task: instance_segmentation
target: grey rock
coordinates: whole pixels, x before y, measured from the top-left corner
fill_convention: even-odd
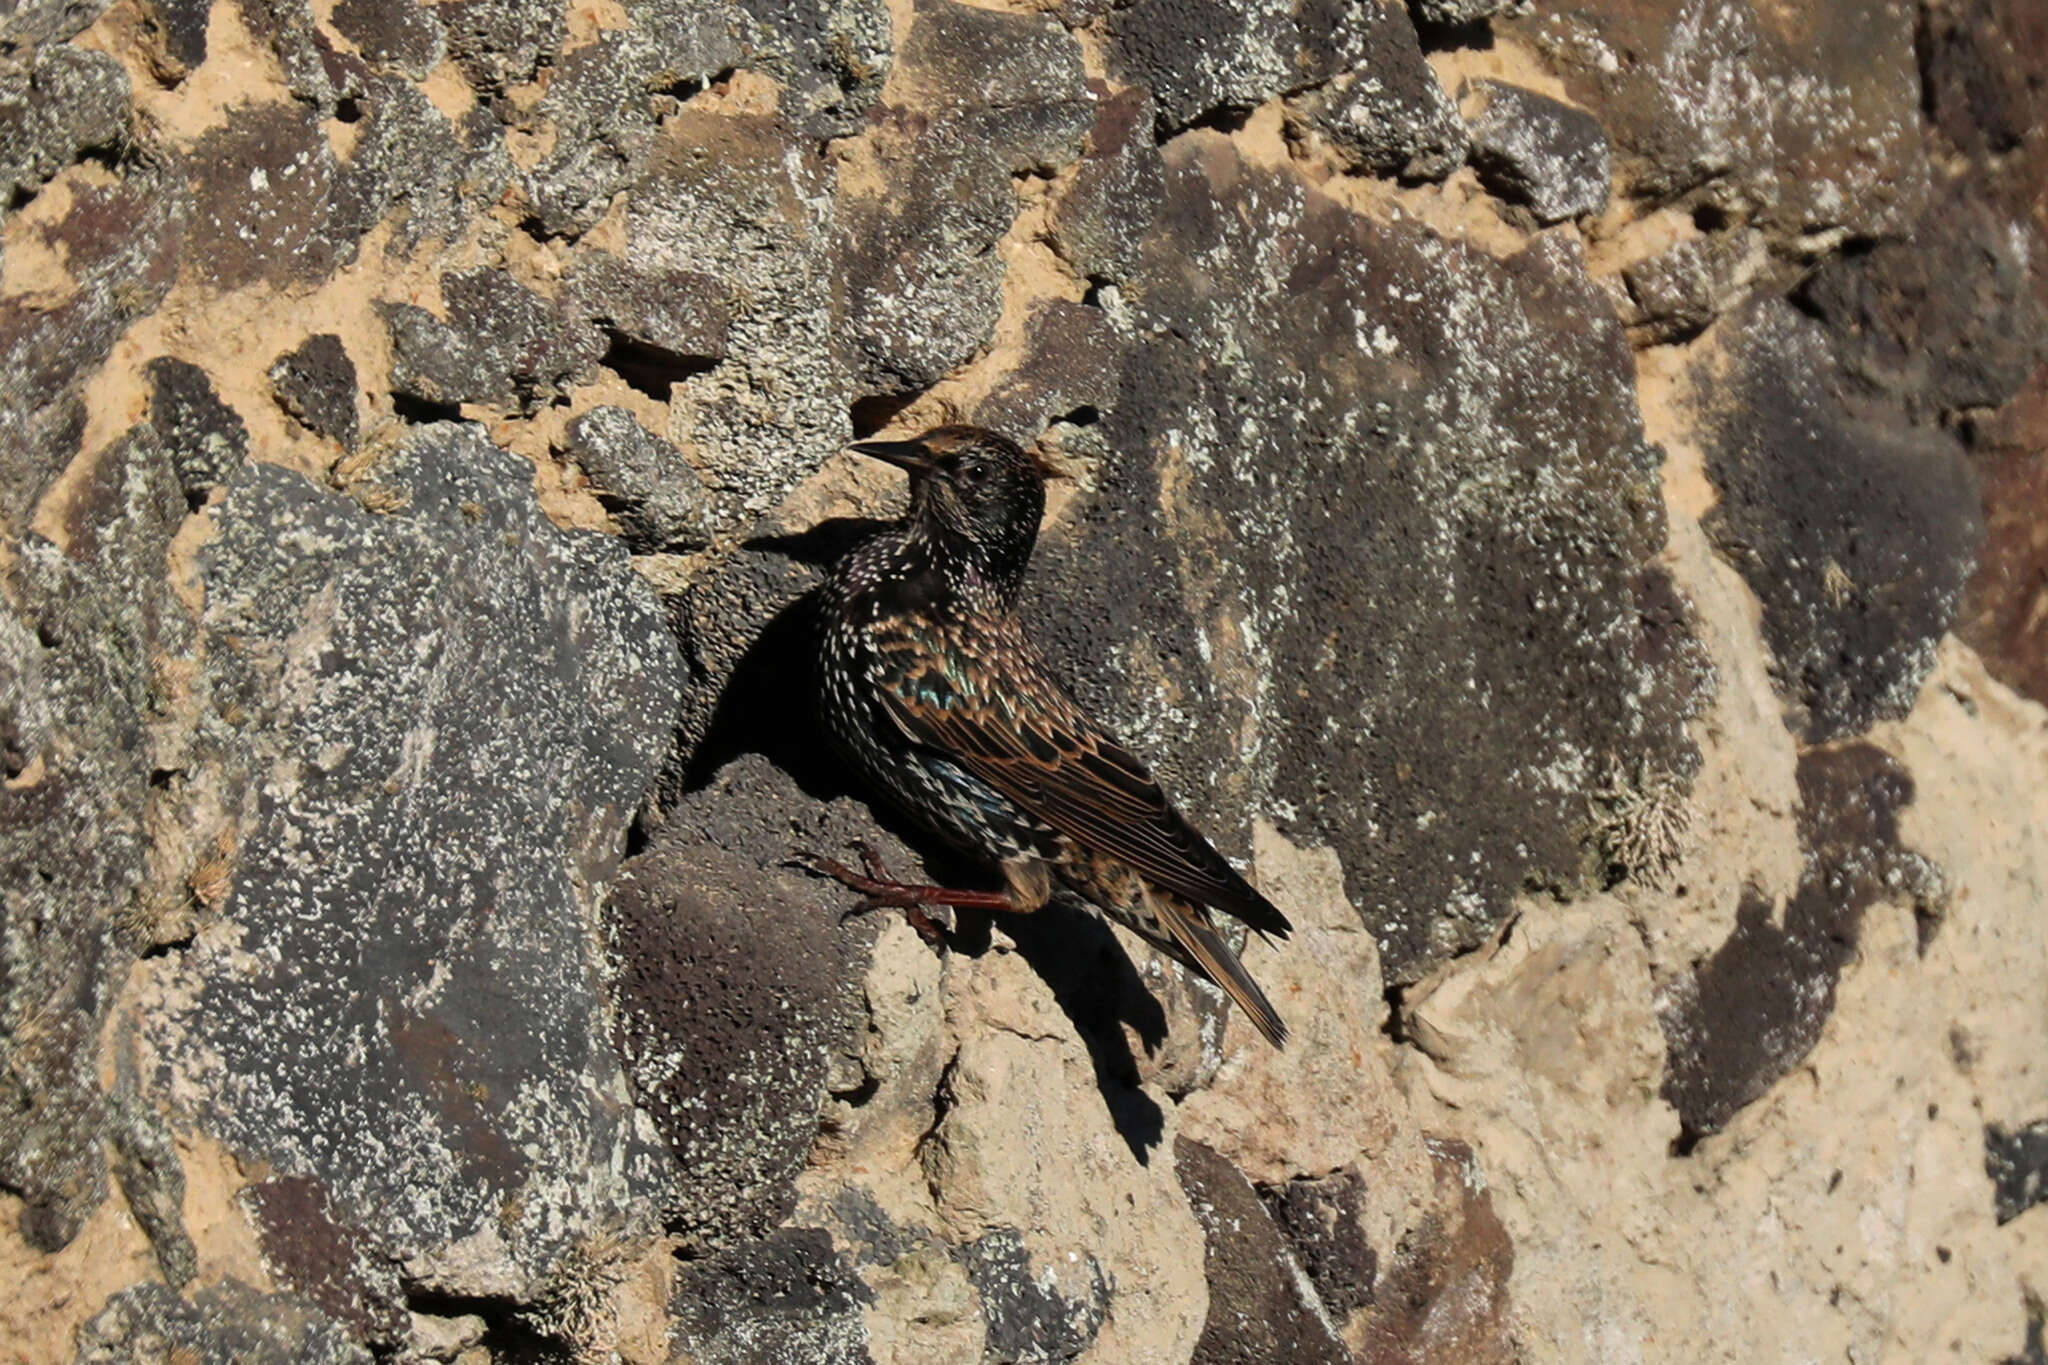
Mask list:
[[[1506,11],[1525,10],[1530,7],[1529,0],[1409,0],[1417,23],[1440,27],[1456,28],[1474,24]]]
[[[898,56],[896,72],[904,103],[920,108],[995,111],[1037,111],[1054,115],[1046,126],[1053,145],[1033,148],[1028,155],[1033,162],[1057,164],[1062,150],[1070,157],[1093,118],[1079,44],[1062,26],[1045,17],[1003,13],[950,0],[916,0],[909,34]]]
[[[980,1297],[987,1333],[983,1360],[991,1365],[1041,1365],[1072,1360],[1084,1353],[1093,1343],[1109,1313],[1112,1288],[1100,1267],[1090,1257],[1088,1291],[1082,1298],[1068,1298],[1054,1285],[1035,1276],[1019,1229],[1005,1226],[991,1229],[959,1253]]]
[[[1747,227],[1690,238],[1623,270],[1623,278],[1628,297],[1623,316],[1637,340],[1663,344],[1695,335],[1744,298],[1763,253],[1763,235]]]
[[[617,1043],[640,1103],[674,1151],[682,1177],[670,1218],[688,1237],[715,1245],[764,1234],[794,1209],[794,1181],[811,1150],[832,1058],[848,1050],[864,1018],[861,990],[871,929],[836,921],[846,903],[836,884],[788,866],[793,821],[812,805],[786,774],[751,756],[735,763],[667,814],[668,824],[648,849],[625,864],[609,910],[608,935],[614,963]],[[851,830],[873,830],[849,805],[819,813],[835,830],[826,847],[843,848]],[[790,724],[767,697],[748,698],[772,725]]]
[[[668,384],[715,364],[726,357],[731,312],[726,285],[714,277],[695,271],[640,268],[610,253],[592,251],[580,256],[562,285],[567,308],[600,326],[611,340],[606,364],[666,400]]]
[[[840,221],[845,240],[837,261],[844,288],[838,331],[862,396],[894,395],[924,389],[988,345],[1002,308],[1003,260],[993,248],[1016,214],[1016,201],[1009,165],[969,118],[902,121],[875,133],[873,140],[882,164],[883,184],[875,193],[852,196],[841,204]]]
[[[1528,205],[1542,224],[1602,212],[1608,202],[1612,176],[1611,148],[1595,116],[1524,88],[1482,79],[1470,84],[1471,160],[1483,183],[1497,195]]]
[[[1358,5],[1358,20],[1365,30],[1366,56],[1350,71],[1301,95],[1292,115],[1318,130],[1351,166],[1363,173],[1414,180],[1441,180],[1464,162],[1470,138],[1454,104],[1426,60],[1414,28],[1404,11],[1370,2]]]
[[[1661,1094],[1678,1111],[1688,1140],[1720,1131],[1739,1109],[1759,1098],[1810,1053],[1832,1012],[1839,974],[1855,954],[1863,916],[1875,905],[1894,900],[1913,901],[1924,931],[1939,920],[1944,897],[1939,874],[1899,842],[1899,813],[1914,800],[1914,785],[1902,764],[1869,743],[1806,750],[1798,767],[1800,835],[1804,854],[1799,888],[1781,910],[1754,887],[1745,894],[1734,931],[1715,953],[1672,989],[1660,1017],[1668,1048]]]
[[[878,102],[893,61],[894,31],[886,0],[735,0],[746,21],[749,63],[773,76],[783,85],[782,112],[801,136],[814,142],[855,132]],[[700,0],[650,0],[653,7],[691,12]]]
[[[22,541],[14,579],[25,606],[0,607],[0,753],[10,786],[0,811],[0,1109],[0,1185],[23,1197],[22,1231],[32,1244],[52,1252],[68,1243],[107,1192],[102,1093],[97,1068],[97,1043],[150,906],[145,882],[156,659],[187,651],[190,625],[167,587],[166,549],[186,510],[170,462],[149,428],[140,426],[96,458],[66,504],[63,549],[39,536]]]
[[[1986,1170],[1994,1185],[1996,1217],[2001,1224],[2008,1222],[2048,1197],[2048,1120],[2040,1120],[2012,1129],[1996,1123],[1985,1126]]]
[[[595,326],[571,315],[561,304],[530,292],[504,272],[486,268],[444,275],[442,285],[447,321],[411,304],[381,302],[376,306],[388,327],[393,347],[392,382],[394,392],[434,405],[451,408],[465,402],[512,404],[530,412],[569,385],[591,377],[604,350],[604,339]]]
[[[1158,132],[1164,136],[1213,115],[1252,108],[1270,98],[1309,88],[1357,65],[1371,51],[1371,36],[1380,21],[1364,4],[1332,4],[1311,0],[1139,0],[1110,14],[1104,30],[1110,71],[1121,83],[1146,85],[1155,99]]]
[[[10,453],[0,464],[0,526],[11,536],[19,531],[47,485],[79,452],[87,416],[80,395],[85,381],[107,357],[130,322],[154,309],[176,277],[190,205],[180,178],[168,164],[146,160],[110,186],[82,185],[73,192],[71,210],[45,233],[51,248],[62,252],[75,287],[69,297],[51,306],[29,307],[18,301],[0,305],[0,422],[0,448]]]
[[[1806,10],[1692,0],[1677,11],[1663,0],[1585,0],[1567,7],[1535,6],[1528,17],[1495,16],[1495,29],[1544,53],[1578,106],[1596,110],[1615,147],[1618,192],[1659,204],[1677,202],[1710,205],[1736,223],[1751,223],[1768,234],[1774,249],[1798,260],[1831,234],[1882,235],[1906,230],[1927,204],[1929,185],[1915,49],[1918,7],[1909,0],[1877,0],[1856,8],[1853,23],[1814,23]]]
[[[1144,236],[1165,196],[1163,164],[1152,136],[1155,117],[1151,96],[1140,87],[1111,92],[1098,87],[1095,118],[1083,157],[1067,190],[1053,207],[1053,242],[1078,275],[1099,282],[1127,281],[1136,266]]]
[[[436,7],[403,0],[338,0],[331,19],[337,32],[350,41],[371,65],[391,70],[417,80],[422,79],[439,63],[446,51],[446,35]]]
[[[333,1205],[330,1193],[318,1180],[306,1175],[286,1175],[258,1181],[244,1188],[236,1198],[244,1217],[257,1236],[266,1265],[282,1285],[302,1295],[320,1311],[346,1327],[355,1339],[387,1346],[402,1340],[410,1327],[394,1255],[377,1235],[353,1225]]]
[[[119,1293],[82,1331],[75,1365],[147,1365],[168,1359],[199,1365],[372,1365],[372,1353],[350,1340],[344,1330],[304,1300],[288,1294],[262,1294],[232,1278],[184,1300],[163,1284],[145,1283]]]
[[[280,405],[309,430],[338,442],[345,450],[354,451],[359,433],[359,419],[356,404],[357,372],[339,336],[328,332],[309,337],[301,346],[277,359],[270,368],[269,379]]]
[[[0,65],[0,200],[10,204],[30,194],[89,149],[112,146],[125,132],[131,86],[125,70],[114,57],[64,43],[38,48],[27,59],[11,66]]]
[[[410,252],[429,239],[452,240],[484,209],[498,201],[516,172],[497,122],[479,107],[461,126],[449,121],[413,83],[396,77],[372,76],[364,83],[362,128],[349,161],[341,168],[336,194],[337,213],[358,235],[384,219],[395,208],[404,216],[386,248],[392,254]]]
[[[188,1099],[187,1121],[280,1176],[311,1176],[343,1222],[373,1230],[414,1286],[450,1295],[514,1295],[538,1282],[579,1235],[646,1216],[671,1190],[673,1164],[629,1102],[602,1016],[594,961],[595,901],[613,875],[627,823],[667,748],[681,666],[651,594],[614,541],[558,531],[535,504],[530,463],[492,447],[474,426],[417,427],[376,470],[381,516],[277,466],[251,465],[230,485],[203,562],[213,712],[202,722],[202,760],[245,795],[225,936],[206,935],[161,966],[177,1006],[148,1020],[146,1089]],[[462,1250],[481,1233],[500,1248],[485,1257]],[[291,963],[290,970],[247,972],[248,961]]]
[[[1547,237],[1503,264],[1402,223],[1379,223],[1245,164],[1217,139],[1190,139],[1168,148],[1168,194],[1126,304],[1132,341],[1100,424],[1105,454],[1091,486],[1047,534],[1023,603],[1036,633],[1091,709],[1137,749],[1225,853],[1243,856],[1256,814],[1341,852],[1349,896],[1377,937],[1389,981],[1404,982],[1501,922],[1526,884],[1578,885],[1588,852],[1575,835],[1604,754],[1633,755],[1685,778],[1697,763],[1684,728],[1708,677],[1685,607],[1654,560],[1665,540],[1653,453],[1643,441],[1626,338],[1570,242]]]
[[[1379,1260],[1364,1231],[1366,1182],[1355,1169],[1345,1168],[1327,1175],[1295,1177],[1275,1186],[1261,1186],[1257,1192],[1328,1311],[1338,1318],[1372,1304]]]
[[[527,179],[527,194],[539,223],[547,232],[568,235],[590,227],[609,207],[614,196],[642,173],[655,140],[658,92],[674,98],[703,90],[719,74],[747,60],[744,15],[733,5],[681,6],[646,4],[629,7],[635,26],[601,35],[597,41],[564,55],[538,111],[557,128],[556,148]]]
[[[196,502],[232,476],[248,458],[249,438],[246,425],[238,414],[218,397],[207,374],[196,365],[171,357],[158,357],[144,367],[153,387],[149,420],[169,456],[188,499]]]
[[[1705,527],[1760,599],[1778,687],[1794,710],[1787,723],[1813,744],[1858,734],[1880,720],[1906,715],[1934,661],[1935,645],[1954,620],[1984,532],[1972,470],[1952,437],[1875,410],[1852,410],[1842,399],[1845,377],[1826,330],[1781,300],[1769,300],[1727,320],[1730,374],[1706,415],[1707,472],[1722,494]]]
[[[111,0],[22,0],[0,18],[0,43],[17,50],[65,40],[89,27],[109,8]]]
[[[1285,1360],[1310,1365],[1350,1365],[1352,1355],[1338,1338],[1321,1305],[1303,1292],[1307,1281],[1246,1177],[1221,1154],[1184,1136],[1174,1143],[1175,1170],[1205,1239],[1205,1274],[1210,1290],[1209,1313],[1192,1358],[1195,1365],[1254,1365],[1258,1362]]]
[[[671,1304],[675,1327],[670,1358],[677,1365],[872,1365],[860,1310],[874,1298],[822,1229],[784,1228],[761,1240],[717,1257],[684,1265],[677,1275]]]
[[[149,1240],[166,1283],[179,1289],[195,1277],[198,1271],[197,1251],[182,1220],[186,1180],[170,1127],[163,1113],[141,1096],[136,1083],[131,1052],[124,1056],[106,1124],[110,1163],[134,1219]]]
[[[449,55],[473,86],[484,92],[498,92],[531,79],[540,63],[555,60],[566,34],[566,8],[552,0],[447,0],[436,7]]]
[[[713,115],[685,108],[665,122],[663,138],[627,205],[628,244],[623,254],[642,272],[703,271],[725,282],[733,302],[726,343],[727,360],[673,385],[671,438],[687,449],[711,491],[713,524],[736,528],[754,520],[850,439],[851,385],[833,344],[834,217],[827,166],[807,150],[788,146],[786,125],[771,117]]]
[[[1829,260],[1799,290],[1801,305],[1828,326],[1845,369],[1863,387],[1926,419],[1968,408],[1994,408],[2011,398],[2048,356],[2048,308],[2033,288],[2032,269],[2048,245],[2025,221],[2005,216],[1973,197],[1949,197],[1923,217],[1909,238]]]
[[[629,410],[610,406],[595,409],[570,423],[564,453],[584,469],[606,505],[620,521],[629,544],[644,550],[704,545],[703,484],[680,450],[645,429]]]
[[[153,29],[149,49],[152,65],[163,78],[175,82],[205,61],[207,54],[207,30],[211,8],[210,0],[140,0],[139,7]]]
[[[1056,299],[1033,310],[1026,323],[1024,351],[1003,382],[976,406],[970,415],[974,422],[1027,441],[1056,421],[1084,428],[1094,426],[1102,410],[1114,404],[1125,341],[1101,309]]]

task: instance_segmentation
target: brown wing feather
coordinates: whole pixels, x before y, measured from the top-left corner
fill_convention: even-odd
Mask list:
[[[912,741],[943,753],[1045,823],[1096,852],[1116,858],[1168,891],[1227,912],[1266,934],[1285,937],[1292,927],[1171,805],[1142,763],[1108,736],[1066,693],[1013,622],[952,622],[942,625],[899,618],[878,624],[869,637],[878,650],[875,682],[893,719]]]

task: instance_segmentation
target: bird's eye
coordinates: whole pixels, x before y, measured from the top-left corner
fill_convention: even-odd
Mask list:
[[[972,462],[959,467],[957,477],[961,484],[968,488],[979,488],[987,482],[990,472],[989,465],[979,462]]]

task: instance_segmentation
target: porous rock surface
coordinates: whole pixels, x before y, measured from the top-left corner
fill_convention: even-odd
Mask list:
[[[812,1365],[2040,1359],[2048,1275],[2048,555],[2038,531],[2048,503],[2048,28],[2027,0],[1414,1],[502,0],[36,0],[0,17],[0,1285],[0,1361],[602,1361]],[[959,916],[943,952],[803,867],[862,842],[902,874],[979,876],[858,789],[811,719],[811,593],[831,559],[902,503],[897,475],[838,455],[846,441],[957,419],[1033,441],[1060,472],[1022,611],[1057,667],[1297,926],[1244,954],[1294,1032],[1278,1053],[1177,965],[1078,911]]]

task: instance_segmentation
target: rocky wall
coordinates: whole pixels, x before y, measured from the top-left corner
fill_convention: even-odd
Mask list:
[[[2048,26],[2028,0],[973,0],[24,0],[0,17],[0,1276],[0,1361],[986,1363],[2041,1361],[2047,1284],[2048,790]],[[970,420],[1034,443],[1060,472],[1023,611],[1054,662],[1298,928],[1245,956],[1294,1032],[1281,1053],[1140,941],[1084,915],[964,916],[942,952],[789,861],[870,841],[894,866],[971,877],[836,766],[811,721],[807,592],[866,525],[901,509],[897,476],[841,457],[849,439]]]

